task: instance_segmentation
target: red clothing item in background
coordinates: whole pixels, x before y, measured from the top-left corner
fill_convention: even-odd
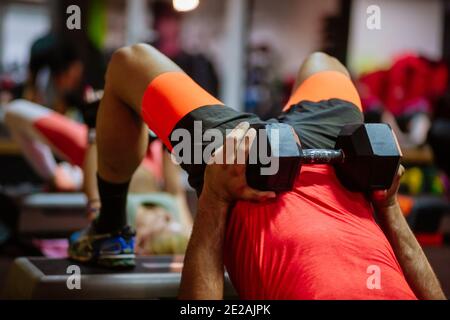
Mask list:
[[[52,148],[58,150],[61,155],[72,164],[83,168],[85,156],[88,146],[88,129],[87,125],[76,122],[61,114],[54,112],[48,112],[44,116],[33,118],[33,125],[40,134],[51,144]],[[154,141],[149,147],[145,157],[142,163],[146,169],[150,171],[158,180],[162,180],[162,144],[158,141]]]
[[[361,76],[359,80],[359,87],[364,110],[369,111],[373,108],[384,106],[389,111],[396,116],[400,116],[404,114],[418,112],[430,112],[432,103],[446,92],[448,81],[448,69],[445,63],[430,61],[422,57],[409,54],[398,57],[389,70],[382,70],[369,73]]]
[[[358,81],[358,90],[362,101],[364,112],[371,111],[371,109],[376,108],[382,106],[382,100],[386,95],[387,88],[386,84],[386,80],[388,71],[384,70],[381,70],[373,72],[361,76]]]
[[[422,99],[426,101],[427,95],[427,88],[428,75],[432,73],[432,70],[427,62],[423,58],[408,55],[397,60],[391,68],[386,79],[388,87],[384,101],[388,110],[392,112],[396,117],[410,111],[415,112],[419,110],[410,110],[409,106],[414,104],[418,99]],[[421,111],[428,112],[430,111],[428,105],[424,105]]]
[[[263,204],[244,202],[237,203],[232,212],[227,227],[224,258],[227,269],[233,283],[241,298],[246,299],[417,299],[406,281],[390,245],[382,231],[374,220],[371,206],[361,193],[353,193],[343,188],[337,179],[330,165],[303,166],[293,191],[281,194],[275,201]],[[380,289],[373,288],[373,270],[379,270]]]

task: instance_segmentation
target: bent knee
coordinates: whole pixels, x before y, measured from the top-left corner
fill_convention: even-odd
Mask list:
[[[305,63],[307,62],[326,63],[332,61],[334,58],[331,56],[325,53],[320,51],[316,51],[308,55],[306,59],[305,58]]]
[[[123,47],[114,51],[108,64],[106,75],[106,82],[112,82],[117,74],[122,72],[126,72],[126,70],[130,68],[130,64],[131,64],[133,60],[131,47]]]
[[[140,108],[142,97],[149,83],[156,77],[164,72],[177,71],[181,71],[178,66],[152,46],[145,44],[138,44],[121,48],[114,52],[110,61],[106,75],[106,89],[113,91],[115,96],[119,98],[121,101],[130,106],[137,111]]]
[[[305,59],[299,71],[296,84],[299,85],[305,80],[314,74],[319,72],[328,71],[335,71],[340,72],[344,74],[348,77],[350,77],[348,70],[335,58],[323,52],[313,52]]]
[[[140,69],[143,65],[147,65],[157,58],[155,58],[157,51],[155,48],[150,45],[146,44],[134,44],[134,45],[123,47],[116,50],[112,55],[110,61],[108,65],[108,69],[106,75],[106,80],[113,80],[110,78],[119,74],[123,76],[132,72],[135,72]]]
[[[133,45],[122,47],[118,49],[112,54],[111,61],[110,63],[112,64],[129,63],[133,61],[133,58],[137,58],[137,55],[142,54],[142,52],[151,48],[154,48],[150,45],[144,44],[133,44]]]
[[[323,52],[314,52],[307,57],[304,63],[312,71],[316,70],[319,71],[337,71],[345,73],[346,75],[350,75],[345,67],[338,59]]]

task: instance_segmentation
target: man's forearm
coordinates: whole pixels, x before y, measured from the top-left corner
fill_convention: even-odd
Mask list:
[[[397,202],[390,206],[378,209],[378,215],[382,229],[391,244],[405,276],[411,288],[419,299],[445,299],[445,296],[440,286],[439,282],[430,265],[423,251],[407,223]]]
[[[229,208],[228,205],[216,202],[208,198],[201,195],[191,237],[186,253],[179,294],[179,299],[186,299],[203,300],[205,299],[218,300],[223,298],[224,269],[223,262],[223,246],[227,213]]]

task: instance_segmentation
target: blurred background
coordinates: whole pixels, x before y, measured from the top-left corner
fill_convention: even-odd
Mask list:
[[[85,0],[1,0],[0,5],[0,274],[4,275],[13,258],[20,255],[61,256],[66,244],[61,239],[86,224],[83,200],[30,203],[29,197],[45,191],[48,186],[23,156],[23,151],[3,122],[3,106],[14,99],[23,98],[40,104],[76,120],[82,118],[79,108],[74,108],[66,90],[76,81],[85,84],[82,97],[86,97],[86,85],[97,90],[102,88],[108,60],[116,48],[139,42],[151,43],[175,61],[204,88],[233,108],[255,113],[264,119],[276,116],[289,96],[299,66],[308,54],[320,50],[335,56],[348,67],[361,95],[366,122],[388,122],[397,134],[404,154],[403,163],[407,170],[401,185],[401,205],[411,227],[422,244],[449,297],[450,293],[450,181],[450,93],[448,84],[450,53],[450,0],[285,0],[281,1],[267,0]],[[195,196],[184,182],[190,210],[195,213]],[[372,27],[367,23],[379,8],[379,25]],[[84,70],[77,75],[74,61]]]

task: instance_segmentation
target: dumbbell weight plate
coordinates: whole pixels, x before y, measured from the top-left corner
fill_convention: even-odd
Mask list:
[[[400,160],[402,155],[395,136],[388,124],[352,124],[344,127],[341,131],[336,142],[335,149],[342,149],[344,153],[344,161],[336,165],[336,174],[343,185],[348,189],[352,191],[361,191],[389,189],[400,165]]]

